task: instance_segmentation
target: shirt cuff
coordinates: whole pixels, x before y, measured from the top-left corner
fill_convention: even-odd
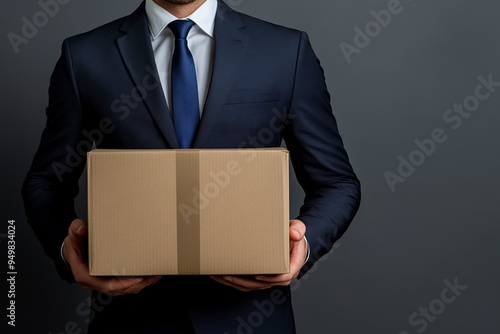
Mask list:
[[[75,283],[76,281],[73,275],[71,268],[69,264],[66,260],[64,256],[63,251],[65,243],[65,241],[63,241],[61,245],[60,251],[60,255],[64,264],[65,270],[65,272],[64,273],[60,272],[60,275],[62,275],[62,278],[68,282],[71,283]],[[63,270],[62,265],[59,269],[59,270]]]
[[[63,250],[65,243],[65,241],[63,241],[60,249],[60,254],[63,261],[66,265],[68,268],[68,264],[65,259],[63,254]]]
[[[308,261],[310,257],[310,247],[306,237],[304,235],[305,242],[306,240],[307,250],[307,255],[303,265],[305,265]]]

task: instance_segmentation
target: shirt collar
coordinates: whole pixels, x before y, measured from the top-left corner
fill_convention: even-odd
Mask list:
[[[145,4],[145,9],[149,23],[149,27],[152,39],[156,39],[170,22],[179,19],[160,6],[152,0],[147,0]],[[215,19],[217,7],[217,0],[206,0],[198,9],[186,18],[191,20],[204,32],[211,37],[213,37],[213,32],[215,23]]]

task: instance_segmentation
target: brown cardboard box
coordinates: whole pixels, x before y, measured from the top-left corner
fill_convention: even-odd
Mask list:
[[[88,153],[89,264],[91,275],[146,275],[251,274],[276,274],[289,272],[289,174],[289,162],[288,151],[282,148],[265,149],[195,149],[173,150],[94,150]]]

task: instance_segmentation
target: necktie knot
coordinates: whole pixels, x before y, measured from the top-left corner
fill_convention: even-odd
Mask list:
[[[194,22],[190,20],[176,20],[169,23],[168,27],[170,28],[174,35],[176,39],[186,39],[188,34],[190,30],[194,24]]]

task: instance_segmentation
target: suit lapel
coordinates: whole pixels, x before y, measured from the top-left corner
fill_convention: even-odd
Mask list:
[[[214,33],[215,45],[214,64],[212,73],[212,77],[199,128],[194,143],[193,147],[203,147],[205,142],[217,120],[218,116],[224,105],[227,97],[237,77],[247,46],[248,36],[243,33],[241,29],[244,25],[237,13],[231,9],[221,1],[219,1],[215,22]]]
[[[158,127],[169,144],[171,148],[179,148],[174,127],[161,85],[157,71],[153,52],[150,40],[150,35],[143,3],[124,23],[121,29],[126,34],[117,40],[117,44],[124,62],[136,86],[146,89],[147,93],[146,97],[144,101],[147,107]],[[152,85],[150,77],[156,81]],[[155,87],[148,90],[148,87]],[[147,85],[144,81],[147,80]]]

